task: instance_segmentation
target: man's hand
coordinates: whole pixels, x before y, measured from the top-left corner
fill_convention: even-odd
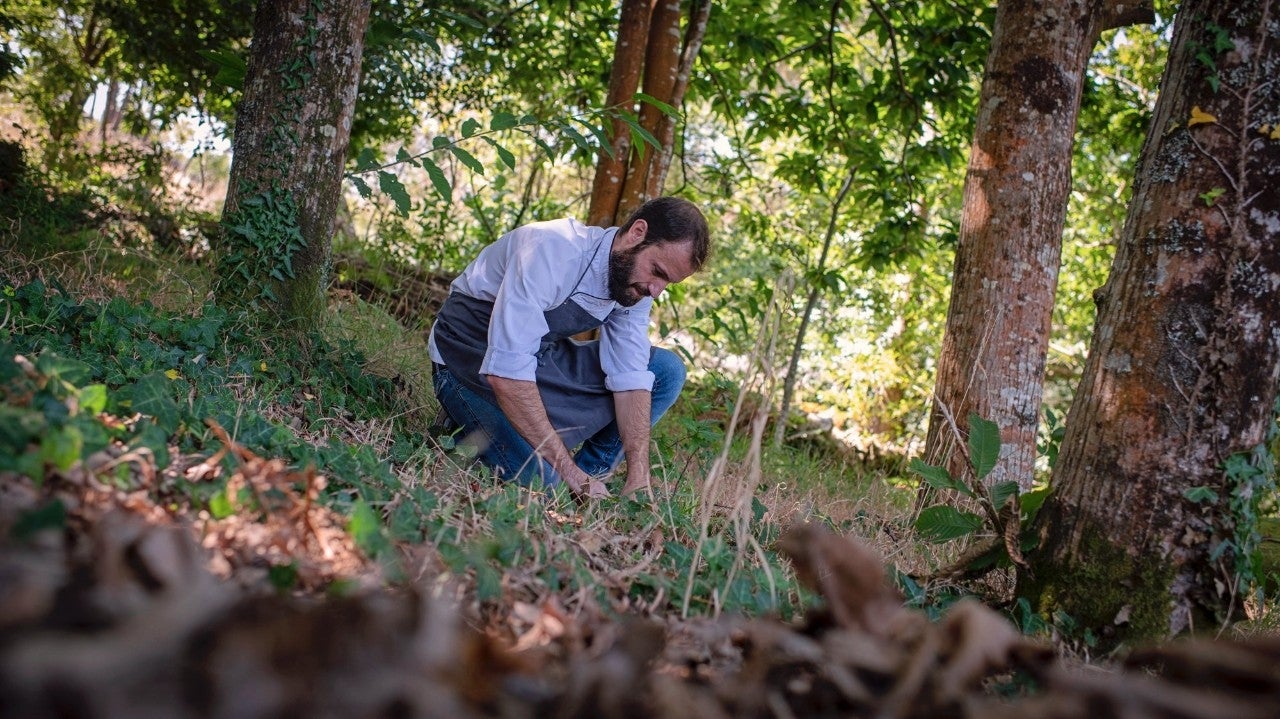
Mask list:
[[[637,475],[635,476],[629,471],[627,474],[627,479],[621,491],[621,496],[628,497],[640,493],[647,493],[650,488],[650,482],[647,472],[642,476]]]
[[[600,499],[609,497],[610,493],[605,484],[600,479],[592,477],[584,472],[575,465],[571,465],[571,468],[565,468],[569,471],[561,472],[561,477],[575,497],[582,499]]]

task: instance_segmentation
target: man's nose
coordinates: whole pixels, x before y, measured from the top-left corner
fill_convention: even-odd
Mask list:
[[[649,284],[649,292],[651,297],[656,298],[663,292],[668,283],[660,280],[655,280]]]

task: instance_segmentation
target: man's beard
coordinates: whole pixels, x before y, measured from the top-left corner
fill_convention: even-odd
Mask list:
[[[627,250],[611,253],[609,258],[608,275],[608,286],[610,298],[620,305],[627,307],[633,306],[641,300],[644,295],[635,290],[631,283],[636,263],[636,257],[640,248],[638,246]]]

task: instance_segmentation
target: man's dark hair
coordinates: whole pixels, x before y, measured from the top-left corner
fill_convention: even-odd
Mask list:
[[[701,211],[690,201],[675,196],[664,196],[647,201],[636,210],[620,228],[619,235],[626,233],[635,221],[643,220],[648,224],[645,238],[639,247],[671,243],[691,242],[691,267],[696,271],[702,267],[708,257],[710,242],[708,225]]]

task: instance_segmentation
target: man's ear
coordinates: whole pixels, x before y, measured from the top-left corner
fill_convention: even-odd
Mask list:
[[[627,231],[625,235],[618,239],[621,241],[615,241],[614,249],[625,250],[629,250],[641,244],[645,238],[647,231],[647,223],[644,219],[639,219],[634,221]]]

